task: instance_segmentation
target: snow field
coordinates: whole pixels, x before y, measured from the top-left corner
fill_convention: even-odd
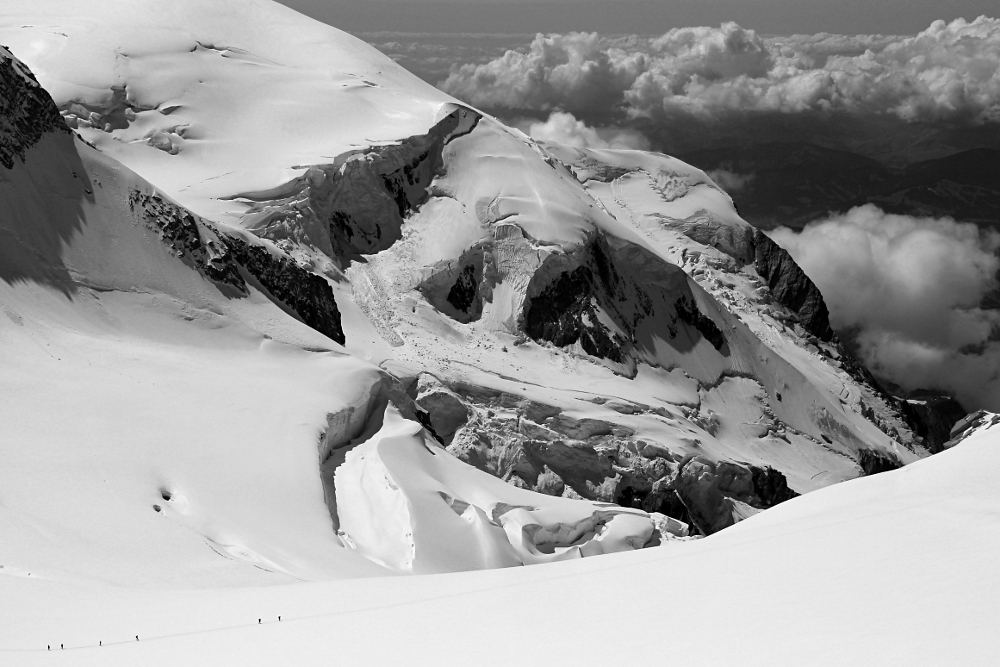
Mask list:
[[[1000,587],[991,556],[1000,545],[1000,530],[992,517],[1000,502],[990,471],[1000,463],[994,428],[942,454],[896,471],[829,487],[790,501],[705,540],[670,543],[668,547],[526,568],[402,578],[354,580],[197,592],[106,590],[99,596],[116,610],[105,617],[112,624],[127,616],[149,628],[148,640],[44,656],[45,635],[36,615],[55,600],[65,601],[56,618],[44,616],[44,625],[59,623],[64,633],[95,626],[95,597],[61,583],[42,588],[4,586],[24,612],[6,627],[23,628],[17,646],[5,645],[5,655],[25,665],[62,661],[66,664],[217,664],[222,661],[261,666],[279,661],[308,665],[338,661],[505,665],[545,655],[554,664],[606,664],[627,652],[631,659],[701,665],[742,663],[753,665],[936,664],[990,665],[997,649],[995,599]],[[264,613],[273,621],[280,612],[283,621],[258,627],[255,619]],[[925,623],[928,608],[938,612],[933,629]],[[42,651],[9,653],[10,648],[28,649],[34,642]],[[949,525],[946,537],[932,527]],[[632,622],[637,618],[650,619],[649,627]]]

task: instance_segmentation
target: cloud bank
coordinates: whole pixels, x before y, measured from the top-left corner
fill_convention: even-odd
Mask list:
[[[945,218],[919,218],[887,214],[870,204],[807,226],[801,233],[782,228],[769,234],[787,250],[819,287],[828,304],[835,329],[855,332],[862,359],[875,373],[907,389],[930,388],[949,391],[968,409],[983,407],[1000,410],[1000,312],[979,308],[984,296],[998,289],[1000,233]]]
[[[517,127],[536,140],[556,142],[576,147],[602,149],[606,148],[621,149],[649,150],[650,144],[647,138],[637,131],[615,127],[594,128],[577,119],[571,114],[564,112],[553,112],[546,121],[538,121],[526,120],[516,123]]]
[[[843,36],[826,34],[765,38],[732,22],[717,28],[700,27],[675,29],[653,39],[635,36],[607,37],[596,33],[538,34],[526,49],[509,51],[489,61],[454,66],[440,88],[477,106],[493,109],[564,111],[583,117],[624,117],[660,120],[685,115],[713,120],[750,112],[835,112],[888,114],[908,121],[946,120],[973,123],[1000,122],[1000,20],[981,17],[970,23],[962,19],[948,23],[938,21],[916,36]]]

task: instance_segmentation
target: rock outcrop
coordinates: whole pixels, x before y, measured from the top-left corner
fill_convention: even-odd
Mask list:
[[[951,448],[978,432],[995,426],[1000,424],[1000,414],[994,413],[981,409],[964,417],[955,424],[950,433],[951,437],[949,441],[945,443],[944,448]]]
[[[31,71],[18,60],[5,48],[0,45],[0,164],[9,169],[13,167],[15,158],[23,160],[27,150],[46,134],[50,132],[69,132],[50,96],[39,84]]]
[[[768,286],[775,301],[795,312],[805,329],[823,341],[832,341],[835,335],[830,325],[828,309],[818,288],[793,260],[790,254],[775,243],[762,232],[755,229],[754,238],[754,266],[758,274]]]
[[[331,287],[325,278],[302,268],[293,260],[279,251],[268,248],[252,237],[248,239],[217,231],[185,209],[158,195],[132,190],[129,199],[130,208],[145,224],[158,233],[162,242],[180,259],[223,288],[228,288],[242,295],[248,294],[245,276],[254,280],[274,299],[290,309],[306,324],[341,344],[345,342],[339,311]]]
[[[945,445],[951,438],[952,429],[967,413],[960,403],[948,396],[932,394],[922,394],[900,401],[900,409],[907,417],[916,434],[923,439],[929,450],[936,453],[942,451]]]
[[[458,428],[465,425],[469,417],[469,410],[461,399],[453,392],[429,374],[422,374],[418,381],[416,403],[428,413],[430,422],[437,436],[448,441]]]
[[[863,475],[868,476],[897,469],[902,467],[902,463],[896,458],[886,453],[876,451],[869,449],[861,449],[858,453],[858,463]]]
[[[272,251],[268,248],[234,236],[225,236],[224,241],[236,260],[276,299],[290,308],[308,325],[340,344],[344,344],[345,340],[340,314],[332,289],[326,278],[305,270],[289,257]]]
[[[190,212],[157,194],[152,194],[133,189],[129,197],[129,207],[146,226],[157,234],[164,245],[168,246],[173,254],[207,278],[245,295],[246,285],[233,254],[224,240],[210,231]]]
[[[463,461],[519,487],[549,494],[617,504],[667,516],[690,525],[695,532],[708,535],[729,526],[747,515],[797,496],[777,470],[672,453],[665,445],[636,437],[632,430],[604,420],[572,418],[558,408],[520,399],[516,396],[469,385],[456,386],[452,391],[436,380],[422,382],[420,396],[434,396],[445,411],[440,420],[454,424],[461,413],[469,417],[455,433],[447,450]],[[418,395],[417,403],[429,410],[433,423],[439,421],[431,401],[422,402]]]
[[[479,113],[460,106],[424,134],[408,137],[397,144],[350,152],[340,156],[330,164],[313,166],[306,174],[275,190],[235,196],[251,204],[243,223],[260,236],[279,242],[285,240],[314,247],[329,257],[342,262],[386,249],[399,240],[404,219],[428,199],[428,188],[443,167],[442,153],[448,142],[471,131],[480,119]]]
[[[522,325],[525,334],[535,340],[548,342],[557,347],[578,346],[587,354],[619,363],[632,361],[638,348],[645,346],[639,331],[648,320],[659,318],[665,326],[658,334],[680,348],[686,348],[702,337],[724,356],[728,351],[725,335],[714,321],[700,310],[682,271],[633,244],[599,235],[578,255],[553,255],[549,261],[554,278],[544,267],[529,284]]]

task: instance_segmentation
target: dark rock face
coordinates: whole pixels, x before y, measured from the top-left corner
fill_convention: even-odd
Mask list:
[[[753,488],[763,507],[771,507],[798,496],[799,494],[788,488],[787,480],[783,474],[773,468],[750,466]]]
[[[495,281],[495,269],[492,242],[480,242],[464,252],[456,262],[441,262],[434,270],[417,288],[432,305],[444,314],[459,322],[466,323],[478,320],[482,315],[484,304],[492,298],[492,286]]]
[[[726,345],[726,339],[722,332],[714,322],[700,311],[693,299],[683,296],[677,300],[675,307],[678,319],[692,326],[719,351]]]
[[[69,131],[50,96],[39,84],[28,68],[14,58],[4,47],[0,47],[0,163],[7,169],[13,168],[15,157],[23,161],[26,152],[46,134],[50,132],[68,133]]]
[[[868,476],[897,469],[902,467],[902,463],[897,459],[888,454],[869,449],[861,449],[858,453],[858,464],[862,471],[863,475]]]
[[[695,457],[683,466],[675,484],[678,492],[689,511],[694,525],[704,534],[712,534],[736,523],[732,501],[736,500],[754,508],[762,508],[764,503],[755,495],[752,472],[746,467],[729,461],[713,462],[703,457]]]
[[[671,226],[675,228],[689,238],[703,245],[716,248],[734,258],[741,264],[753,263],[754,257],[754,234],[755,230],[749,227],[725,225],[719,222],[710,214],[702,212],[680,221],[672,222]]]
[[[828,309],[819,290],[811,280],[794,261],[788,253],[757,229],[754,236],[755,246],[754,266],[758,274],[767,284],[775,300],[797,314],[803,326],[811,333],[821,340],[830,341],[834,338],[834,333],[830,326]]]
[[[933,453],[938,453],[944,449],[944,444],[950,440],[952,428],[966,415],[966,411],[958,402],[948,396],[930,395],[899,402],[900,410],[915,433],[924,440],[924,445]]]
[[[129,197],[129,208],[139,215],[148,228],[156,232],[164,244],[170,248],[174,255],[206,277],[220,284],[229,286],[245,294],[245,283],[240,274],[231,252],[224,242],[203,238],[203,233],[194,216],[186,210],[158,196],[132,190]]]
[[[656,491],[637,489],[630,485],[623,488],[616,499],[617,504],[626,507],[632,507],[648,512],[657,512],[685,523],[696,532],[694,520],[684,502],[676,490],[672,489],[661,489]]]
[[[524,327],[525,333],[533,339],[549,341],[558,347],[568,346],[578,342],[588,354],[618,362],[623,361],[622,347],[627,343],[621,336],[600,324],[597,309],[590,297],[597,291],[592,270],[586,266],[580,266],[570,272],[565,273],[532,300],[526,312]]]
[[[726,356],[729,352],[724,334],[713,320],[700,311],[693,296],[683,282],[675,282],[669,290],[656,285],[649,279],[651,273],[658,280],[680,270],[655,257],[640,257],[645,275],[635,266],[640,250],[627,244],[621,248],[615,247],[598,235],[577,258],[563,259],[570,265],[531,297],[532,287],[523,314],[522,324],[525,334],[538,341],[547,341],[558,347],[578,344],[590,355],[620,363],[624,362],[637,344],[636,333],[641,322],[657,313],[670,316],[663,326],[670,339],[677,339],[682,328],[695,339],[702,336]],[[604,323],[611,319],[614,329]]]
[[[341,344],[345,342],[339,313],[331,287],[325,279],[300,267],[289,257],[273,254],[264,246],[250,243],[238,237],[220,233],[214,234],[201,227],[193,214],[159,196],[133,190],[128,201],[131,208],[177,257],[206,277],[243,295],[249,293],[240,267],[254,278],[276,299],[296,313],[306,324]]]
[[[680,457],[658,443],[637,439],[629,429],[602,420],[573,418],[555,408],[486,388],[464,385],[441,389],[436,381],[423,387],[416,401],[437,421],[451,420],[450,429],[462,415],[467,415],[446,449],[457,458],[514,485],[543,493],[612,503],[663,514],[688,524],[695,533],[710,534],[733,524],[742,517],[799,495],[789,488],[783,474],[771,468],[758,468],[730,461],[715,462],[703,457]],[[447,391],[447,407],[420,398]],[[465,406],[460,410],[451,404],[458,399]]]
[[[398,145],[382,147],[348,161],[336,170],[326,171],[326,182],[320,187],[313,188],[309,198],[311,211],[328,224],[334,254],[342,256],[380,252],[399,239],[404,218],[430,198],[427,188],[443,167],[443,148],[449,141],[472,130],[480,117],[468,109],[458,109],[444,118],[426,134],[407,138]]]
[[[455,309],[464,313],[468,314],[472,311],[476,300],[478,289],[478,281],[476,277],[476,266],[473,264],[467,264],[459,273],[459,275],[447,296],[447,300]]]
[[[294,311],[304,323],[343,345],[345,338],[341,323],[341,317],[330,285],[325,279],[298,266],[291,258],[273,254],[265,247],[251,244],[234,236],[225,236],[224,241],[237,261],[266,288],[271,295]]]

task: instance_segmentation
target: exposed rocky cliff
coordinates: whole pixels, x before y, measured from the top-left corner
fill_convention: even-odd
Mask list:
[[[326,257],[348,279],[358,305],[405,370],[424,421],[456,457],[509,483],[546,494],[620,504],[669,515],[705,535],[823,483],[875,471],[869,451],[901,463],[927,454],[893,400],[873,385],[835,339],[820,292],[785,252],[737,217],[727,196],[704,176],[668,157],[614,151],[578,152],[528,144],[498,124],[458,108],[426,134],[311,167],[304,176],[271,193],[242,196],[250,207],[243,224],[318,268]],[[649,372],[660,374],[639,399],[621,400]],[[571,406],[586,400],[601,416],[586,417]],[[601,389],[590,391],[584,378],[602,377]]]
[[[19,61],[5,48],[0,45],[0,164],[9,169],[13,166],[15,158],[23,160],[26,150],[32,146],[45,134],[51,132],[68,132],[67,128],[50,96],[38,83],[31,71]]]
[[[277,250],[263,245],[258,241],[218,231],[186,210],[158,195],[133,190],[129,199],[130,208],[159,234],[161,239],[181,259],[222,288],[229,288],[243,295],[249,294],[246,279],[252,279],[274,299],[286,306],[308,325],[342,345],[345,341],[339,311],[331,287],[325,278],[302,268],[294,260]]]
[[[425,134],[406,138],[396,144],[363,151],[353,151],[340,156],[330,165],[315,165],[303,176],[276,190],[257,193],[244,193],[234,198],[252,203],[243,223],[260,236],[276,241],[287,241],[312,246],[340,262],[385,249],[400,239],[404,218],[429,199],[428,187],[442,169],[444,148],[448,142],[471,131],[479,120],[480,115],[466,108],[456,108]]]
[[[345,343],[345,337],[341,324],[341,317],[330,285],[325,278],[302,268],[292,259],[268,248],[235,236],[219,235],[234,257],[267,291],[271,296],[287,306],[301,318],[303,322],[340,344]]]
[[[812,281],[791,258],[790,254],[775,243],[758,229],[754,232],[754,268],[768,286],[775,300],[795,313],[806,329],[821,340],[830,342],[835,335],[830,325],[828,309],[819,290]]]
[[[570,497],[617,504],[671,517],[691,526],[694,533],[711,534],[755,512],[799,495],[789,489],[784,475],[771,468],[674,453],[663,444],[638,437],[632,429],[610,421],[573,417],[557,407],[462,382],[450,388],[434,377],[424,373],[418,380],[416,403],[429,413],[432,422],[449,445],[447,450],[460,459],[513,485],[551,495]],[[619,409],[638,412],[653,408],[634,404]]]
[[[228,245],[219,235],[212,233],[189,212],[159,195],[132,189],[129,198],[129,207],[147,226],[158,234],[161,240],[179,258],[204,276],[219,284],[246,294],[246,285]]]
[[[932,394],[919,394],[900,401],[900,409],[909,419],[916,433],[924,439],[929,449],[933,452],[940,452],[951,438],[953,427],[966,416],[967,412],[957,401],[947,396]]]

